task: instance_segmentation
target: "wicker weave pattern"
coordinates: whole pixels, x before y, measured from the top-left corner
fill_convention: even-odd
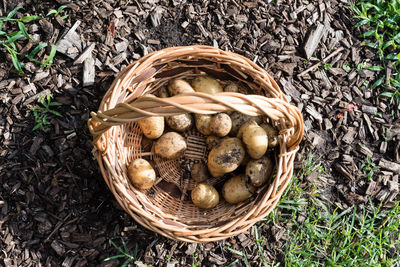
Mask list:
[[[206,242],[219,240],[241,233],[266,216],[276,205],[292,178],[294,158],[303,134],[303,120],[300,111],[288,102],[276,83],[266,72],[251,61],[237,54],[206,46],[190,46],[164,49],[150,54],[131,64],[119,74],[104,97],[97,113],[92,112],[88,125],[94,139],[95,155],[99,163],[104,179],[119,203],[138,223],[153,231],[173,239],[190,242]],[[250,115],[267,115],[279,131],[280,152],[277,158],[277,173],[272,181],[258,190],[256,197],[236,206],[230,205],[223,201],[215,208],[209,211],[199,210],[183,194],[194,186],[192,182],[181,183],[182,169],[178,161],[165,161],[152,155],[151,147],[142,143],[142,135],[140,129],[135,122],[149,116],[167,116],[188,112],[206,114],[211,114],[234,110]],[[180,77],[188,80],[205,73],[214,76],[224,83],[230,80],[240,81],[246,91],[239,93],[222,93],[214,95],[199,93],[193,93],[164,98],[142,95],[156,92],[173,78]],[[149,155],[156,163],[157,170],[163,180],[151,189],[146,191],[137,190],[130,184],[126,174],[127,166],[133,159]],[[204,137],[194,132],[185,134],[188,144],[187,158],[206,157]],[[219,184],[220,180],[211,180],[210,183]],[[183,195],[175,195],[177,187]]]

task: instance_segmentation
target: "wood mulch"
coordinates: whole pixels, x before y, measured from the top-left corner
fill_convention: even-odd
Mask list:
[[[90,111],[95,111],[116,74],[131,62],[153,51],[169,46],[196,44],[207,44],[242,54],[266,69],[303,113],[306,133],[295,167],[301,168],[311,148],[323,164],[326,173],[321,180],[310,174],[306,182],[314,182],[324,188],[323,195],[342,209],[367,202],[368,196],[390,208],[399,197],[400,149],[400,114],[387,99],[379,98],[379,90],[371,91],[367,89],[377,78],[377,72],[357,68],[360,64],[371,66],[380,64],[375,52],[362,44],[356,37],[363,29],[354,29],[353,12],[343,1],[278,0],[274,1],[230,1],[214,0],[206,1],[150,0],[38,1],[34,0],[20,1],[3,0],[0,6],[0,17],[4,16],[18,4],[24,6],[23,12],[44,16],[49,10],[64,4],[70,6],[64,12],[70,16],[66,19],[48,17],[38,22],[30,22],[28,30],[34,40],[58,44],[53,66],[43,69],[25,61],[27,76],[18,76],[8,55],[0,48],[0,266],[120,266],[118,260],[103,262],[105,258],[118,253],[109,243],[109,239],[116,236],[124,237],[131,251],[139,244],[138,256],[144,263],[158,266],[173,262],[180,266],[189,266],[195,260],[205,266],[225,266],[240,256],[225,251],[224,246],[245,252],[251,266],[259,266],[260,260],[252,230],[221,242],[194,245],[169,240],[137,225],[119,206],[103,181],[97,165],[92,156],[91,136],[86,125]],[[33,131],[34,121],[31,109],[37,102],[39,95],[53,94],[55,100],[63,104],[59,111],[64,117],[51,117],[51,125],[45,132]],[[258,224],[265,239],[264,255],[268,262],[284,260],[280,251],[285,241],[285,227]],[[379,168],[370,182],[361,167],[367,157]],[[22,41],[21,49],[30,49]]]

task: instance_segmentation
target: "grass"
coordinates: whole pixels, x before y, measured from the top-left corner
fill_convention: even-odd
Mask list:
[[[361,168],[362,172],[365,174],[367,174],[368,180],[369,181],[371,180],[374,174],[374,172],[380,169],[380,167],[375,164],[369,156],[367,156],[365,162],[362,163]]]
[[[121,237],[114,237],[116,238],[111,238],[109,241],[112,246],[116,249],[117,249],[120,254],[115,255],[104,259],[104,261],[108,261],[116,259],[126,258],[121,267],[126,267],[132,261],[134,262],[138,260],[137,256],[138,252],[138,244],[136,244],[135,248],[132,254],[129,251],[123,238]],[[114,240],[119,239],[121,243],[122,247],[117,245],[114,241]]]
[[[400,1],[396,0],[359,0],[356,5],[350,4],[356,14],[359,21],[354,27],[357,28],[365,25],[368,26],[368,30],[362,33],[359,37],[365,40],[364,44],[377,50],[379,58],[383,66],[373,66],[372,70],[380,72],[390,66],[392,66],[393,70],[391,75],[388,79],[388,83],[385,83],[386,78],[385,73],[381,73],[378,79],[374,82],[370,88],[371,90],[382,87],[384,91],[380,96],[389,98],[392,105],[400,110],[400,55],[399,51],[400,39]]]
[[[33,42],[33,40],[28,33],[27,29],[25,24],[35,20],[40,20],[43,18],[39,16],[24,16],[18,19],[14,17],[19,10],[22,10],[22,7],[17,7],[10,12],[6,17],[0,17],[0,47],[10,55],[14,68],[21,74],[25,74],[23,70],[24,66],[21,59],[27,59],[30,61],[40,65],[43,68],[47,66],[52,65],[53,59],[56,53],[56,46],[52,44],[51,47],[50,52],[46,59],[39,60],[37,56],[41,50],[47,47],[49,45],[46,43],[39,43],[30,51],[26,53],[21,53],[16,42],[20,42],[22,40],[26,40],[29,42]],[[14,24],[14,29],[17,25],[19,29],[15,31],[9,30],[13,28],[12,24]]]
[[[35,125],[32,130],[34,131],[38,129],[45,131],[45,127],[46,127],[51,124],[48,120],[48,116],[52,114],[58,116],[58,117],[62,117],[62,115],[58,112],[52,109],[54,107],[60,106],[63,104],[51,100],[51,96],[48,94],[45,99],[41,96],[39,97],[39,101],[41,105],[37,105],[32,109],[34,117],[35,123]]]
[[[48,12],[46,16],[52,16],[56,17],[59,16],[62,11],[63,10],[69,7],[67,6],[63,5],[61,6],[57,9],[52,9]],[[68,16],[69,15],[67,15],[61,16],[61,20],[62,18],[63,20],[67,18]]]

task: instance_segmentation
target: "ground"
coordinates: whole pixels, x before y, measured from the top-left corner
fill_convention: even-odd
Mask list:
[[[375,51],[364,45],[357,37],[365,28],[355,26],[354,11],[345,1],[218,1],[137,0],[77,1],[60,0],[54,1],[28,0],[24,2],[3,0],[0,6],[0,17],[5,17],[17,4],[24,6],[15,16],[40,15],[45,19],[25,23],[35,45],[40,42],[57,43],[74,24],[81,44],[65,52],[57,52],[52,65],[42,68],[22,58],[25,75],[20,75],[13,66],[11,57],[4,48],[0,48],[0,241],[0,266],[119,266],[123,261],[103,259],[120,253],[108,241],[121,242],[117,237],[123,237],[131,254],[138,243],[137,259],[148,265],[159,266],[174,262],[182,266],[199,266],[226,265],[234,261],[238,267],[248,261],[251,266],[259,266],[262,262],[285,265],[286,228],[290,226],[283,221],[267,218],[245,233],[219,242],[196,245],[173,241],[149,231],[138,225],[119,207],[102,178],[97,163],[92,156],[91,136],[86,124],[91,111],[96,111],[103,96],[118,72],[131,62],[152,51],[177,45],[206,44],[236,52],[249,58],[268,71],[303,114],[305,125],[305,136],[295,164],[297,174],[290,193],[311,188],[332,208],[345,211],[354,206],[360,207],[364,204],[382,202],[385,209],[395,206],[398,190],[400,131],[399,110],[386,98],[378,97],[383,91],[367,89],[378,79],[378,72],[367,68],[381,64]],[[62,117],[52,114],[48,116],[50,123],[44,130],[32,130],[36,122],[32,110],[42,92],[52,94],[52,100],[63,104],[54,108]],[[93,85],[83,86],[83,62],[75,62],[74,54],[80,55],[92,43],[96,77]],[[323,28],[322,39],[308,58],[303,48],[319,23]],[[64,4],[68,6],[59,16],[44,16],[51,10]],[[29,42],[21,41],[16,48],[30,51]],[[9,23],[0,30],[11,31],[18,29],[16,24]],[[50,54],[50,45],[37,55],[42,58]],[[306,215],[298,213],[293,221],[303,222]],[[284,214],[288,209],[281,205],[274,214]]]

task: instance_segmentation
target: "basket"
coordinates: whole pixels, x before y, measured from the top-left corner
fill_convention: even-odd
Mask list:
[[[105,181],[122,208],[144,227],[169,238],[187,242],[207,242],[221,240],[241,233],[266,216],[276,205],[292,178],[295,155],[303,135],[303,121],[301,113],[295,106],[291,105],[276,83],[267,72],[245,57],[209,46],[186,46],[168,48],[148,54],[121,71],[103,98],[97,113],[92,112],[88,125],[93,136],[94,154],[98,162]],[[212,210],[202,210],[193,205],[190,199],[190,190],[195,186],[190,179],[181,179],[184,172],[181,160],[164,160],[153,155],[151,142],[144,138],[136,122],[150,116],[168,116],[185,113],[213,114],[226,111],[238,111],[250,116],[265,115],[269,121],[279,132],[279,147],[276,156],[276,175],[264,186],[258,189],[252,198],[236,205],[228,204],[223,200]],[[189,80],[205,73],[217,79],[223,84],[232,81],[238,82],[243,90],[238,93],[230,93],[226,92],[213,95],[201,93],[189,93],[166,98],[151,96],[144,94],[155,94],[173,78],[183,78]],[[158,178],[156,185],[148,190],[138,190],[131,185],[127,176],[127,167],[134,159],[143,157],[149,159],[154,163]],[[195,160],[207,158],[207,152],[204,136],[193,130],[184,134],[188,145],[184,159]],[[217,184],[222,181],[211,179],[210,183]]]

